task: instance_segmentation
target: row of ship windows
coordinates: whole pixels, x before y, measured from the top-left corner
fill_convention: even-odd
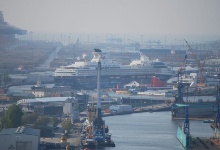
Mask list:
[[[169,68],[166,66],[154,66],[154,68]]]
[[[75,72],[75,70],[71,70],[59,69],[58,72],[62,71],[63,72]]]
[[[111,70],[111,72],[109,72],[110,74],[117,73],[117,74],[120,73],[120,74],[127,73],[132,73],[134,72],[129,69],[124,69],[122,70]],[[82,70],[78,71],[78,74],[95,74],[98,72],[95,70],[91,71],[85,70]],[[69,73],[55,73],[55,75],[61,74],[64,75],[71,75],[69,74],[74,75],[76,75],[71,72],[67,72]],[[140,70],[136,70],[135,73],[138,72],[143,72],[143,71],[141,68]],[[158,71],[158,69],[151,69],[150,71],[154,72],[152,71]],[[107,72],[103,70],[103,71],[100,72],[102,73],[107,73]],[[149,70],[148,71],[149,73]]]
[[[63,71],[67,69],[69,70],[72,69],[74,70],[77,69],[90,69],[92,68],[90,67],[72,67],[70,68],[58,69]],[[120,66],[116,65],[112,66],[111,64],[111,66],[107,66],[106,64],[106,66],[102,65],[102,68],[122,68]],[[157,65],[159,66],[153,66],[156,67],[162,67],[160,68],[168,67],[166,66],[161,66]],[[93,68],[98,66],[96,66],[92,67]],[[132,68],[132,66],[129,67]]]
[[[81,74],[81,73],[85,73],[88,74],[92,73],[93,74],[98,72],[95,70],[89,70],[91,71],[85,70],[86,71],[82,70],[78,70],[77,72]],[[115,72],[129,72],[132,70],[130,69],[126,69],[120,70],[122,69],[118,70],[111,70],[110,73]],[[72,75],[74,73],[75,75],[75,71],[71,71],[73,72],[70,71],[66,72],[58,72],[54,74],[65,74],[66,75],[71,73]],[[146,72],[155,71],[160,71],[158,69],[160,68],[155,68],[153,69],[144,71]],[[135,70],[135,72],[143,72],[143,69],[137,69],[139,70]],[[103,70],[103,71],[100,72],[107,72]]]
[[[113,75],[111,74],[118,75],[134,75],[134,73],[132,72],[108,72],[110,73],[103,72],[102,75]],[[63,74],[58,74],[55,76],[73,76],[77,74],[75,74],[61,73]],[[82,72],[77,75],[87,76],[90,75],[95,75],[96,73],[96,72],[88,74],[89,73],[84,73]],[[143,72],[141,71],[139,72],[135,72],[136,75],[138,73],[143,74]]]
[[[125,70],[113,70],[109,71],[109,73],[116,72],[116,73],[121,72],[129,73],[130,72],[135,72],[128,69],[123,69]],[[82,71],[78,71],[78,73],[89,73],[87,74],[92,73],[97,73],[97,71],[86,71],[80,70]],[[147,72],[142,70],[142,69],[134,71],[137,72]],[[105,73],[108,71],[103,71],[105,70],[101,71],[101,73],[105,72]],[[150,71],[158,71],[154,69],[153,69]],[[149,70],[148,69],[148,71],[149,71]]]
[[[116,66],[115,67],[103,66],[100,68],[105,69],[110,69],[121,68]],[[90,69],[92,68],[88,68],[84,67],[86,68],[79,68],[77,69],[82,70]]]
[[[55,76],[74,76],[76,74],[64,73],[59,73],[55,74]]]
[[[127,70],[122,70],[124,71],[120,70],[113,70],[110,72],[109,73],[111,74],[115,72],[116,73],[134,73],[133,71]],[[78,74],[95,74],[98,72],[96,71],[88,71],[90,72],[86,71],[80,70],[82,71],[78,71]],[[76,75],[74,73],[70,72],[68,73],[55,73],[55,75],[62,74],[63,75],[67,75],[71,74],[72,75]],[[146,71],[140,70],[136,70],[135,73],[137,72],[144,72]],[[101,71],[101,73],[108,73],[108,72],[104,71]],[[159,70],[152,69],[151,71],[154,72],[152,71],[157,71]],[[148,71],[149,73],[149,70]]]
[[[72,71],[76,71],[74,69],[84,70],[88,69],[92,69],[88,67],[83,67],[85,68],[70,68],[72,69],[71,71],[69,67],[68,69],[68,72]],[[112,67],[106,66],[102,66],[103,69],[110,69],[121,68],[117,66]],[[67,71],[66,69],[59,69],[59,71]]]
[[[64,72],[97,72],[97,70],[79,70],[75,71],[73,70],[69,70]],[[109,72],[116,71],[118,72],[119,71],[132,71],[130,70],[134,71],[133,69],[134,68],[122,69],[118,69],[120,68],[113,70],[112,70]],[[138,70],[143,71],[143,68],[139,68],[141,69],[136,69],[135,71],[138,71]],[[159,68],[153,68],[150,70],[161,69]],[[103,68],[101,69],[105,69],[107,68]],[[62,72],[61,72],[59,73],[64,73]],[[149,72],[149,69],[148,70]],[[168,68],[168,70],[169,70],[169,69]]]
[[[135,73],[133,72],[104,72],[100,74],[105,75],[112,75],[112,74],[116,75],[120,74],[121,75],[129,75],[130,74],[131,75],[139,73],[142,74],[146,72],[140,71],[136,72]],[[86,72],[80,72],[79,75],[90,75],[88,74],[92,75],[96,74],[96,72],[92,73],[89,73],[89,74]]]

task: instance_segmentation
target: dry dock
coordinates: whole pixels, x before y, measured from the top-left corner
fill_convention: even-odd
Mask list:
[[[220,150],[220,143],[219,143],[213,139],[212,138],[196,137],[192,137],[192,141],[191,148],[189,149],[194,150],[204,150],[208,149],[213,150]]]

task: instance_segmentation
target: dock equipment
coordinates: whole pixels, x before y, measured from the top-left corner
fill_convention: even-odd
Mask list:
[[[185,40],[186,43],[190,51],[193,56],[193,57],[197,63],[199,72],[199,77],[200,83],[197,84],[198,87],[205,87],[206,85],[207,84],[203,83],[203,71],[205,63],[205,60],[201,63],[199,59],[198,60],[197,56],[193,51],[189,43]]]
[[[214,132],[214,136],[217,141],[219,141],[220,139],[220,74],[218,74],[217,77],[218,84],[217,85],[216,100],[217,101],[216,104],[216,110],[217,108],[215,119],[213,123],[211,123],[210,127],[212,128]]]
[[[185,104],[184,103],[182,93],[182,88],[185,86],[182,84],[182,80],[179,79],[181,75],[182,70],[181,68],[178,72],[178,84],[177,89],[178,87],[178,93],[175,98],[175,101],[179,103],[183,103],[182,104],[185,108],[185,116],[186,114],[183,127],[178,126],[177,133],[177,138],[184,148],[186,149],[190,148],[191,144],[191,139],[192,139],[190,134],[189,117],[189,111],[188,109],[189,105]],[[187,103],[188,101],[188,85],[187,87]]]

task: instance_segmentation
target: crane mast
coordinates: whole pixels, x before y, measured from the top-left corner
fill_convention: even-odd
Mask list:
[[[203,70],[205,63],[205,62],[204,60],[202,64],[200,61],[197,57],[197,56],[193,51],[189,43],[184,39],[187,45],[189,50],[192,54],[194,59],[197,63],[199,72],[199,80],[200,82],[196,85],[199,87],[205,87],[206,85],[207,84],[203,83]]]

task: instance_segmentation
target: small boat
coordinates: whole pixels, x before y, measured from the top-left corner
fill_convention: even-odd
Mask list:
[[[95,138],[86,138],[80,142],[83,142],[81,144],[83,149],[87,148],[91,149],[95,149],[97,145],[97,142],[93,139]]]
[[[215,121],[213,120],[209,119],[207,120],[203,120],[203,123],[211,123]]]
[[[105,142],[103,144],[105,147],[115,147],[115,144],[114,141],[111,139],[111,134],[108,133],[106,133],[106,135],[105,135]],[[107,129],[108,130],[108,129]],[[107,132],[108,132],[108,131]]]
[[[149,113],[153,113],[154,112],[152,108],[149,112]]]

